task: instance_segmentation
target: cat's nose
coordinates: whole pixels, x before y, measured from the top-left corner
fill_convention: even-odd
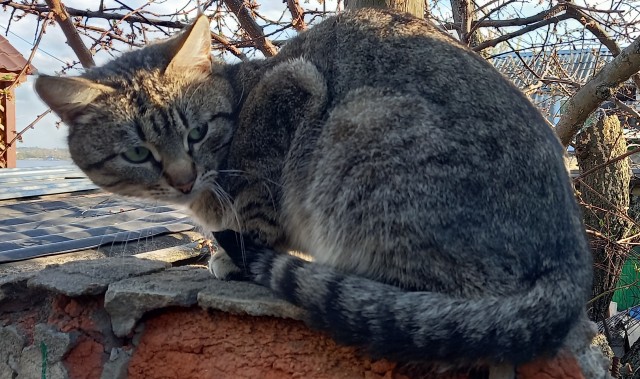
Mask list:
[[[192,189],[196,179],[195,169],[193,172],[181,175],[177,177],[167,176],[167,178],[169,185],[185,194],[190,193]]]
[[[190,193],[193,187],[195,180],[185,184],[179,185],[174,185],[174,189],[175,188],[186,194]]]
[[[180,162],[181,164],[174,162],[175,163],[165,168],[165,177],[169,185],[185,194],[189,194],[192,190],[197,177],[197,172],[195,166],[192,162]]]

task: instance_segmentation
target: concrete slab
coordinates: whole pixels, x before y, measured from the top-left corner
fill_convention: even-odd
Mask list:
[[[61,265],[52,265],[39,272],[26,283],[32,288],[42,288],[72,297],[84,295],[98,295],[105,292],[109,284],[128,278],[158,272],[170,267],[170,263],[160,261],[143,259],[132,257],[117,258],[67,262]]]
[[[44,354],[40,346],[33,345],[24,349],[20,358],[20,362],[19,371],[16,379],[39,379],[43,378],[52,379],[69,379],[68,373],[62,362],[57,362],[53,364],[47,363],[43,358]]]
[[[138,258],[139,258],[163,261],[173,263],[196,258],[200,256],[203,256],[209,253],[207,247],[201,247],[198,242],[193,242],[187,244],[160,249],[137,254],[133,255]]]
[[[104,306],[111,317],[112,327],[115,335],[121,337],[128,335],[132,330],[139,319],[148,311],[173,306],[188,307],[197,304],[197,294],[214,279],[204,267],[188,266],[183,266],[148,275],[140,276],[126,279],[110,284],[106,292]]]
[[[262,316],[266,315],[287,318],[302,319],[302,310],[274,296],[268,289],[248,283],[240,282],[224,282],[216,280],[204,266],[184,266],[169,269],[161,272],[127,279],[110,284],[105,296],[105,308],[111,317],[112,327],[115,335],[121,337],[129,335],[138,321],[146,312],[171,306],[188,307],[198,304],[204,308],[221,310],[235,313]]]
[[[211,284],[202,290],[198,295],[198,304],[205,309],[212,309],[235,314],[245,314],[253,316],[273,316],[283,318],[289,318],[297,320],[303,320],[305,315],[304,310],[276,297],[270,289],[247,282],[220,281],[214,280]]]

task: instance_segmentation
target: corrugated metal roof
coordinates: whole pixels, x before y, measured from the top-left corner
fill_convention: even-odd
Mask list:
[[[520,88],[525,88],[539,81],[538,76],[551,81],[557,79],[559,83],[571,84],[566,81],[583,84],[601,69],[603,65],[612,60],[612,56],[607,50],[593,49],[571,50],[564,50],[549,52],[530,52],[512,53],[494,58],[491,61],[498,70],[513,81]]]
[[[94,190],[99,188],[89,180],[80,170],[77,166],[69,165],[65,166],[24,168],[0,169],[0,200],[65,193],[79,191]]]
[[[4,72],[19,73],[27,63],[27,61],[22,55],[22,54],[15,49],[6,38],[0,35],[0,72]],[[31,65],[27,73],[32,74],[36,72],[35,66]]]
[[[195,227],[190,222],[187,215],[173,207],[161,206],[132,199],[122,199],[110,194],[99,193],[69,195],[59,198],[34,199],[16,202],[0,202],[0,263],[26,259],[87,249],[119,242],[136,241],[167,233],[175,233],[191,230]]]
[[[0,170],[0,200],[0,225],[0,263],[88,249],[112,243],[132,241],[132,243],[162,234],[188,231],[194,228],[187,215],[176,207],[155,204],[136,199],[125,199],[96,190],[96,186],[75,166],[5,169]],[[72,194],[52,197],[46,195],[66,193]]]

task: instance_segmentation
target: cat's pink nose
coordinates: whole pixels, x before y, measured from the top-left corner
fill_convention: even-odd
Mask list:
[[[186,160],[177,160],[165,165],[165,170],[164,175],[168,184],[172,187],[185,194],[189,194],[192,190],[197,177],[197,171],[194,163]]]
[[[195,181],[192,181],[189,183],[178,185],[173,185],[175,186],[173,187],[186,194],[190,193],[193,187],[193,185]]]

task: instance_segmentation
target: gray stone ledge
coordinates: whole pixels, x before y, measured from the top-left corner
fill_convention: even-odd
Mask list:
[[[198,295],[198,304],[203,308],[223,311],[234,314],[245,314],[253,316],[273,316],[283,318],[289,318],[299,320],[303,320],[304,316],[304,311],[288,302],[276,297],[271,290],[251,283],[243,282],[228,282],[215,280],[213,284],[202,290]]]
[[[208,253],[207,248],[205,247],[198,248],[198,242],[193,242],[188,244],[165,248],[132,255],[138,258],[163,261],[173,263],[202,256]]]
[[[112,327],[115,335],[121,337],[128,335],[132,330],[138,320],[148,311],[171,306],[178,306],[187,307],[197,304],[197,295],[200,290],[208,285],[214,278],[203,267],[185,266],[170,269],[160,272],[126,279],[110,284],[105,295],[105,308],[111,317]]]
[[[15,288],[26,288],[26,284],[28,280],[35,276],[35,272],[28,272],[24,273],[9,274],[4,276],[0,276],[0,304],[2,304],[4,300],[9,300],[15,297],[17,292]]]
[[[270,290],[253,284],[241,282],[225,282],[216,280],[203,266],[185,266],[169,269],[161,272],[126,279],[110,284],[105,296],[105,307],[111,318],[112,328],[116,336],[122,337],[130,334],[138,321],[146,312],[172,306],[187,307],[198,305],[206,309],[213,309],[238,314],[246,314],[256,316],[273,316],[286,318],[301,319],[303,314],[299,308],[275,297]]]
[[[28,286],[34,288],[42,288],[72,297],[84,295],[98,295],[105,292],[109,284],[128,278],[161,271],[170,267],[170,263],[161,261],[142,259],[128,256],[115,258],[68,262],[64,264],[48,266],[28,281]]]

